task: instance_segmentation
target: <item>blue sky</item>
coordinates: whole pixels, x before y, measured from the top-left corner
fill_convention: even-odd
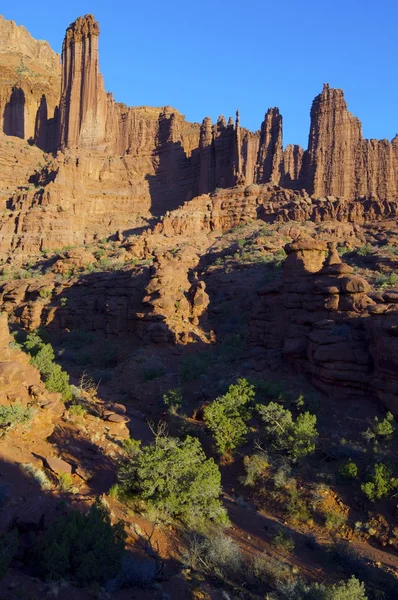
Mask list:
[[[241,124],[253,131],[259,128],[265,112],[270,106],[278,106],[284,118],[284,144],[298,143],[307,148],[311,100],[321,91],[323,82],[344,89],[350,111],[362,120],[364,136],[391,139],[398,131],[398,40],[397,36],[398,4],[397,0],[286,0],[272,3],[267,0],[212,0],[189,1],[129,0],[68,0],[64,2],[20,0],[14,4],[7,1],[0,11],[3,16],[25,26],[35,38],[48,40],[53,48],[60,53],[65,27],[79,15],[92,12],[100,23],[100,65],[107,91],[113,91],[116,100],[131,105],[172,106],[184,114],[188,120],[201,122],[206,115],[216,120],[219,114],[234,115],[237,108],[241,110]]]

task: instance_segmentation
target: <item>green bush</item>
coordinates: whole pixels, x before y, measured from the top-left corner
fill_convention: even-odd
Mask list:
[[[40,298],[45,299],[47,299],[51,298],[52,294],[53,293],[51,288],[42,288],[39,290],[39,294]]]
[[[122,446],[126,453],[129,457],[133,457],[137,455],[140,451],[141,444],[141,440],[136,440],[132,438],[123,439]]]
[[[280,530],[279,532],[275,534],[272,540],[272,544],[278,549],[283,552],[289,553],[294,550],[295,544],[293,538],[284,531]]]
[[[195,534],[188,536],[187,542],[183,556],[184,562],[192,568],[211,576],[216,577],[222,580],[225,579],[234,580],[241,575],[243,566],[243,557],[238,544],[229,537],[219,532],[208,537]]]
[[[265,424],[265,434],[275,449],[287,452],[294,461],[314,452],[316,446],[315,444],[318,434],[316,427],[317,417],[307,412],[299,414],[295,422],[293,419],[292,413],[275,402],[272,402],[267,405],[257,405],[257,409],[261,417]]]
[[[116,575],[119,569],[124,552],[126,535],[122,521],[112,526],[109,513],[104,506],[97,502],[90,509],[87,515],[74,510],[69,512],[49,527],[36,549],[35,563],[41,576],[48,580],[58,580],[66,578],[70,578],[80,585],[86,585],[96,583],[103,583]]]
[[[239,379],[237,385],[231,385],[225,395],[218,398],[205,408],[204,413],[204,421],[212,433],[218,450],[221,455],[233,450],[240,444],[244,442],[247,432],[247,428],[246,421],[249,419],[250,415],[247,405],[255,396],[254,386],[250,384],[246,379]]]
[[[148,507],[156,509],[161,513],[175,518],[179,518],[188,523],[212,520],[222,524],[226,522],[226,514],[219,500],[219,496],[221,492],[221,476],[218,468],[213,459],[207,459],[198,439],[189,436],[183,441],[168,436],[158,435],[152,443],[144,447],[134,459],[127,460],[119,469],[119,479],[122,489],[126,495],[145,501]]]
[[[171,389],[163,395],[163,401],[170,411],[171,412],[176,412],[182,407],[183,401],[183,396],[181,388],[174,388],[176,389]]]
[[[73,485],[73,480],[71,475],[67,473],[61,473],[58,477],[58,484],[61,491],[65,492],[69,492],[71,489]]]
[[[390,412],[388,412],[385,418],[381,422],[376,416],[374,419],[372,430],[375,435],[381,438],[390,439],[396,431],[396,425],[393,414]]]
[[[29,407],[24,406],[16,403],[9,406],[0,406],[0,428],[11,428],[19,424],[28,424],[34,416],[34,410]]]
[[[265,477],[270,467],[270,464],[267,456],[265,452],[257,452],[254,454],[245,456],[243,460],[246,473],[246,475],[243,479],[243,484],[246,486],[254,486],[257,482]]]
[[[367,243],[361,247],[357,249],[357,254],[360,256],[366,256],[372,253],[373,249],[371,244],[369,243]]]
[[[392,466],[380,462],[375,464],[371,472],[371,479],[361,485],[361,489],[368,498],[370,500],[374,502],[394,491],[398,486],[398,479],[393,476],[394,470]]]
[[[368,600],[365,590],[365,585],[353,576],[346,582],[342,581],[338,583],[329,585],[322,583],[306,584],[300,580],[291,584],[287,584],[280,586],[278,597],[282,600]]]
[[[343,480],[352,480],[357,478],[358,476],[359,470],[355,462],[351,459],[350,459],[341,465],[341,466],[339,470],[339,477]]]
[[[69,384],[69,376],[59,365],[54,362],[55,355],[51,344],[45,344],[37,332],[28,334],[27,339],[24,346],[31,356],[31,362],[39,371],[42,377],[46,387],[51,392],[60,392],[63,400],[68,401],[72,399],[72,393]]]
[[[81,404],[77,403],[73,403],[68,407],[68,411],[72,416],[83,417],[87,414],[87,408]]]
[[[289,490],[289,497],[286,506],[286,510],[289,517],[294,520],[304,523],[308,522],[311,518],[311,513],[309,508],[305,499],[299,492],[295,486],[294,488]]]

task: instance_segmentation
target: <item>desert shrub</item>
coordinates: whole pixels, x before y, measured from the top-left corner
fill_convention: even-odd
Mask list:
[[[364,584],[353,576],[346,582],[342,581],[336,584],[329,585],[322,583],[306,584],[300,580],[293,583],[280,586],[278,590],[280,600],[367,600]]]
[[[136,440],[132,438],[128,438],[123,440],[122,445],[123,448],[126,453],[129,457],[133,457],[139,454],[141,446],[141,440]]]
[[[29,333],[25,344],[25,348],[31,356],[31,362],[39,371],[42,377],[46,387],[51,392],[60,392],[63,400],[67,401],[72,399],[72,393],[69,384],[69,376],[59,365],[54,362],[55,355],[51,344],[45,344],[37,333]]]
[[[164,404],[168,407],[169,411],[175,413],[182,407],[183,401],[183,394],[181,388],[174,388],[176,389],[171,389],[163,395],[163,400]]]
[[[385,288],[390,286],[393,287],[397,286],[398,282],[398,273],[393,272],[389,274],[379,274],[375,281],[375,284],[380,287]]]
[[[266,453],[259,451],[252,455],[246,455],[243,460],[246,473],[246,475],[243,479],[243,484],[246,486],[253,486],[260,480],[264,478],[269,470],[270,465],[268,457]]]
[[[272,539],[272,544],[279,550],[283,552],[289,553],[293,551],[295,546],[294,539],[284,531],[281,530],[276,533]]]
[[[192,568],[203,572],[207,575],[211,575],[223,579],[228,578],[235,579],[238,574],[242,572],[243,560],[239,547],[231,538],[219,532],[209,537],[193,534],[188,537],[183,556],[184,562]]]
[[[374,502],[394,491],[398,486],[398,479],[393,476],[394,470],[392,466],[381,462],[374,464],[371,473],[370,480],[362,484],[361,485],[361,489],[368,499]]]
[[[39,294],[40,298],[44,299],[48,299],[51,298],[52,294],[52,289],[50,288],[42,288],[39,290]]]
[[[356,251],[359,256],[366,256],[372,253],[373,249],[371,244],[370,243],[366,243],[366,244],[358,248],[357,251]]]
[[[72,416],[83,417],[87,414],[87,408],[81,404],[79,403],[74,403],[70,405],[69,404],[68,411]]]
[[[357,464],[351,459],[349,459],[340,466],[339,472],[339,478],[344,481],[355,480],[358,476],[359,470]]]
[[[188,436],[183,441],[164,435],[157,435],[152,443],[142,448],[139,454],[132,460],[128,460],[119,468],[119,478],[123,492],[131,497],[143,500],[149,508],[154,508],[162,513],[189,523],[211,520],[222,523],[226,523],[226,514],[219,500],[219,496],[221,492],[221,476],[218,468],[213,459],[207,459],[198,439]]]
[[[0,406],[0,428],[9,429],[19,424],[28,424],[34,416],[34,411],[32,408],[24,406],[18,403],[14,403],[9,406]]]
[[[246,422],[250,415],[247,405],[255,395],[254,386],[250,384],[246,379],[239,379],[237,384],[230,386],[227,393],[213,401],[204,411],[204,421],[212,433],[219,453],[223,455],[227,452],[233,450],[240,444],[245,441],[247,430]]]
[[[288,516],[292,519],[303,523],[308,522],[311,518],[311,513],[306,501],[302,494],[300,494],[296,487],[292,487],[289,491],[288,499],[286,505],[286,509]]]
[[[22,469],[33,479],[38,483],[42,490],[46,490],[50,488],[51,484],[45,473],[42,469],[36,467],[29,463],[25,463],[27,464],[22,464]]]
[[[322,513],[325,520],[325,527],[330,530],[340,529],[344,525],[347,520],[347,518],[345,514],[337,510],[323,510]]]
[[[275,402],[272,402],[267,405],[257,405],[258,411],[265,425],[265,434],[275,449],[285,451],[295,461],[315,451],[315,444],[318,434],[316,427],[317,417],[308,412],[299,414],[295,422],[293,419],[292,413]]]
[[[49,580],[57,580],[70,577],[80,585],[85,585],[97,582],[102,583],[116,576],[119,570],[124,552],[126,536],[122,521],[112,526],[107,508],[97,502],[90,509],[87,515],[74,510],[67,513],[50,526],[37,546],[35,554],[37,568],[41,576]]]
[[[261,587],[262,590],[265,586],[273,588],[277,588],[291,576],[291,571],[288,565],[281,560],[270,554],[263,553],[259,554],[257,553],[246,561],[245,568],[245,576],[251,587]]]
[[[67,473],[61,473],[58,477],[58,484],[61,491],[65,492],[69,492],[72,488],[73,482],[71,475]]]
[[[377,416],[376,418],[375,416],[372,429],[374,434],[379,437],[386,439],[390,439],[396,431],[396,425],[393,414],[389,411],[386,416],[383,420],[379,420]]]
[[[16,529],[8,533],[0,534],[0,580],[6,575],[8,568],[16,553],[18,548],[18,532]]]

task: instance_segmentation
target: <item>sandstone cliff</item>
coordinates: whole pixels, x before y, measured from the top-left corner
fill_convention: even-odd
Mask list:
[[[315,198],[338,197],[325,209],[324,203],[275,204],[279,208],[278,219],[328,219],[351,220],[362,215],[368,203],[376,202],[376,215],[386,216],[398,194],[398,136],[392,141],[365,140],[362,136],[360,121],[349,114],[342,90],[331,89],[327,84],[313,103],[308,151],[292,144],[283,150],[282,117],[277,108],[268,109],[259,132],[251,132],[241,127],[238,110],[235,121],[220,116],[214,125],[207,116],[201,124],[187,122],[182,114],[170,107],[128,107],[115,101],[105,90],[99,67],[99,25],[91,14],[79,18],[67,28],[63,46],[61,71],[58,57],[45,42],[35,41],[24,28],[0,19],[0,108],[3,131],[10,140],[1,136],[0,147],[16,146],[10,135],[26,139],[46,151],[59,150],[53,157],[4,152],[5,158],[0,160],[6,185],[3,194],[3,208],[11,209],[11,213],[2,216],[0,245],[3,252],[16,249],[32,254],[39,249],[88,242],[92,239],[134,229],[141,217],[161,216],[197,196],[237,185],[270,184],[306,191]],[[260,201],[262,214],[276,212]]]
[[[365,140],[362,135],[361,122],[348,111],[342,90],[330,88],[326,83],[322,93],[315,98],[311,111],[311,124],[308,153],[308,171],[306,186],[310,193],[318,196],[331,195],[353,198],[375,194],[382,200],[394,198],[398,195],[398,135],[391,143],[386,140]]]
[[[0,108],[1,130],[8,135],[19,137],[33,142],[43,149],[54,149],[56,144],[54,116],[57,117],[56,108],[59,102],[60,90],[60,60],[58,55],[52,50],[47,42],[35,40],[24,27],[18,26],[12,21],[7,21],[0,14]]]

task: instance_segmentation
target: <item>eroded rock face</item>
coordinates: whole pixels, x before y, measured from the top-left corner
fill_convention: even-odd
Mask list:
[[[398,137],[391,142],[363,139],[360,122],[348,112],[343,92],[326,86],[313,102],[308,152],[295,145],[282,149],[282,117],[277,108],[268,109],[259,132],[253,133],[241,127],[238,110],[235,121],[220,116],[215,125],[207,117],[201,125],[189,122],[174,108],[128,107],[115,101],[105,90],[99,67],[98,45],[99,25],[91,14],[78,19],[68,27],[63,45],[61,70],[58,57],[46,43],[33,40],[26,30],[4,20],[0,20],[0,32],[4,33],[0,48],[0,111],[6,136],[0,140],[0,164],[6,184],[3,205],[12,212],[0,218],[0,251],[33,254],[39,250],[88,243],[94,239],[134,229],[138,217],[161,216],[195,198],[191,213],[199,206],[202,213],[202,194],[213,194],[215,189],[235,188],[222,197],[218,194],[203,218],[195,214],[195,227],[222,228],[239,223],[243,213],[281,221],[328,220],[362,223],[396,214]],[[20,157],[3,150],[10,136],[29,138],[44,150],[58,150],[57,157],[37,156],[37,148],[31,151],[37,162],[27,161],[29,168],[20,169]],[[294,193],[276,188],[274,192],[245,195],[235,192],[254,185],[265,184],[300,190]]]
[[[199,340],[205,343],[209,342],[208,338],[199,326],[199,317],[203,323],[209,303],[209,297],[205,290],[205,282],[197,280],[194,270],[199,261],[199,256],[193,247],[185,246],[175,253],[166,253],[157,257],[155,264],[151,269],[151,278],[145,289],[146,293],[143,302],[146,309],[139,324],[139,330],[141,337],[148,336],[153,343],[186,343]]]
[[[23,26],[17,26],[14,21],[7,21],[0,14],[0,109],[1,129],[7,136],[15,136],[33,142],[42,149],[55,149],[56,141],[54,123],[54,118],[60,94],[61,68],[59,55],[52,50],[47,42],[35,40]]]
[[[330,88],[326,83],[322,93],[315,98],[311,111],[311,124],[308,153],[308,172],[306,186],[309,192],[317,196],[340,196],[349,199],[374,194],[382,200],[396,198],[398,194],[398,136],[391,143],[386,140],[364,140],[360,121],[348,111],[342,90]]]
[[[389,291],[379,296],[372,294],[370,286],[366,280],[354,274],[352,267],[342,263],[333,244],[329,244],[326,260],[326,245],[307,238],[286,246],[287,258],[284,265],[282,284],[268,285],[259,291],[259,299],[254,308],[251,323],[251,338],[254,343],[265,347],[274,362],[277,355],[282,362],[288,361],[298,369],[308,374],[316,386],[329,394],[334,394],[342,398],[357,395],[373,393],[394,413],[398,413],[397,395],[398,391],[397,333],[398,329],[398,294]]]

